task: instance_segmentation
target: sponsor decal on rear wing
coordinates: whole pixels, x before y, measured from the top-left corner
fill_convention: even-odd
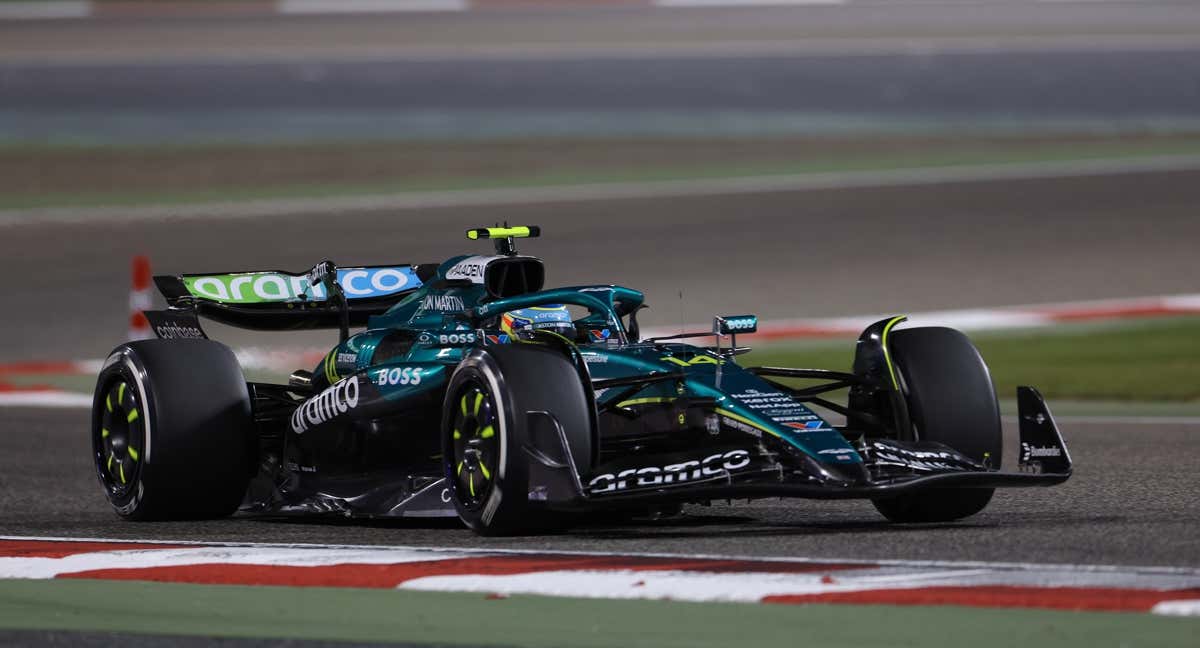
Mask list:
[[[325,301],[328,297],[324,286],[311,284],[307,273],[295,274],[277,271],[259,271],[221,274],[198,274],[173,277],[156,277],[156,282],[168,299],[189,297],[229,304],[291,303]],[[411,265],[395,266],[374,266],[338,268],[337,279],[348,300],[384,298],[413,290],[422,285]]]
[[[367,266],[336,268],[337,283],[345,297],[344,308],[338,299],[329,295],[330,284],[312,280],[321,264],[309,272],[258,271],[155,276],[155,283],[167,301],[173,321],[185,316],[189,322],[200,316],[234,326],[260,330],[292,330],[366,325],[371,316],[382,314],[401,299],[420,288],[423,282],[418,273],[418,267],[407,265]],[[324,268],[331,270],[335,267],[330,264]]]

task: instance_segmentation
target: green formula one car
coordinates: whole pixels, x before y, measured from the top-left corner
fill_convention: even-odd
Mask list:
[[[948,328],[896,328],[903,316],[869,325],[855,345],[853,371],[739,366],[737,336],[757,331],[753,315],[716,317],[712,330],[642,340],[637,320],[643,293],[617,285],[594,285],[544,289],[542,260],[516,253],[515,239],[539,235],[537,226],[469,230],[468,239],[493,239],[495,254],[455,256],[440,264],[343,267],[324,261],[305,274],[263,271],[155,277],[169,308],[145,312],[160,339],[121,344],[105,361],[96,387],[91,428],[95,470],[117,514],[134,520],[220,517],[232,514],[345,516],[366,518],[456,516],[480,534],[525,533],[559,529],[589,517],[676,511],[685,503],[770,497],[868,498],[886,518],[900,523],[956,520],[982,511],[997,487],[1056,485],[1070,478],[1072,462],[1041,396],[1031,387],[1018,388],[1021,451],[1017,472],[1001,472],[1002,438],[999,408],[987,367],[966,335]],[[340,341],[312,371],[296,370],[285,385],[247,382],[231,349],[206,337],[199,317],[259,330],[340,329]],[[835,403],[822,396],[849,387],[847,403]],[[817,411],[832,411],[845,418],[845,425],[833,425]],[[808,379],[809,387],[788,386],[788,379]]]

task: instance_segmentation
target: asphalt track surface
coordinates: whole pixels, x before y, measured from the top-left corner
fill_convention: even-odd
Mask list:
[[[704,56],[770,51],[840,52],[885,51],[934,51],[957,48],[992,49],[1082,47],[1094,52],[1193,45],[1200,34],[1200,7],[1182,0],[1111,0],[1103,2],[1040,2],[1028,0],[888,0],[849,3],[841,6],[735,7],[678,10],[630,6],[553,7],[551,3],[519,9],[454,13],[264,17],[111,17],[98,20],[8,21],[0,24],[0,60],[17,63],[229,61],[456,57],[504,54],[530,58],[561,58],[576,53],[629,57],[672,51]]]
[[[756,313],[765,319],[903,312],[1195,292],[1195,241],[1200,239],[1200,171],[840,190],[784,191],[749,194],[388,211],[340,212],[323,215],[3,227],[0,250],[12,277],[2,289],[7,314],[0,321],[0,362],[101,358],[124,337],[128,319],[129,262],[133,254],[149,254],[157,274],[264,269],[304,270],[325,257],[340,263],[433,263],[457,254],[489,252],[486,244],[466,241],[463,230],[502,221],[542,225],[544,238],[520,242],[521,250],[546,260],[548,286],[615,282],[645,291],[650,308],[642,319],[646,325],[667,326],[707,321],[715,314]],[[318,345],[330,343],[332,333],[264,334],[213,327],[215,338],[240,346],[251,344]]]
[[[652,307],[646,324],[700,321],[717,312],[756,312],[765,317],[823,316],[1191,292],[1195,289],[1194,241],[1200,240],[1200,172],[1167,173],[869,189],[771,192],[751,195],[437,209],[418,212],[343,212],[324,217],[11,227],[1,231],[0,252],[8,271],[0,330],[0,361],[100,357],[123,336],[127,315],[128,259],[134,253],[149,253],[159,273],[264,268],[303,269],[325,256],[344,264],[427,261],[475,249],[459,238],[462,229],[501,220],[543,225],[547,239],[523,242],[523,249],[547,259],[549,284],[617,282],[646,290]],[[773,502],[689,508],[687,517],[639,526],[586,527],[563,536],[481,541],[455,524],[325,523],[239,519],[198,523],[138,524],[119,522],[105,504],[89,464],[86,411],[0,408],[0,533],[13,535],[415,545],[736,555],[1199,566],[1200,552],[1194,425],[1062,424],[1078,468],[1075,478],[1059,488],[1003,491],[985,513],[960,523],[928,527],[887,525],[866,502]],[[1195,113],[1194,41],[1200,19],[1194,5],[1123,3],[1080,9],[996,2],[985,7],[915,4],[902,13],[883,5],[806,12],[802,21],[787,11],[698,12],[688,19],[656,11],[548,12],[414,18],[293,20],[284,29],[251,20],[231,31],[228,21],[111,21],[100,30],[83,24],[0,26],[0,55],[29,113],[79,98],[58,85],[40,87],[20,70],[53,62],[62,82],[81,59],[132,70],[169,43],[179,46],[163,65],[200,75],[211,60],[248,55],[260,61],[350,61],[346,78],[373,69],[371,59],[432,58],[445,70],[460,70],[443,43],[451,32],[475,60],[485,48],[529,60],[521,70],[559,69],[558,79],[571,78],[571,65],[535,60],[578,47],[615,74],[626,71],[612,53],[621,49],[727,49],[758,56],[774,47],[820,74],[796,49],[828,54],[832,65],[869,67],[845,55],[873,47],[955,49],[932,65],[978,65],[973,71],[1020,80],[1006,59],[961,50],[1015,46],[1027,67],[1062,61],[1087,80],[1101,110],[1120,110],[1125,101]],[[1143,91],[1116,98],[1073,50],[1097,53],[1126,49],[1145,52],[1127,60],[1155,69]],[[764,64],[757,83],[789,80],[774,64]],[[687,57],[658,58],[673,73],[688,74]],[[1077,97],[1049,92],[1074,110]],[[364,36],[352,43],[340,36],[348,28]],[[240,333],[224,339],[243,344],[253,338]],[[821,101],[795,92],[788,101]],[[285,77],[272,91],[290,93]],[[1179,93],[1159,92],[1177,81]]]
[[[923,3],[818,7],[669,10],[642,8],[547,9],[364,17],[125,19],[0,24],[0,138],[28,142],[57,138],[124,142],[319,137],[486,137],[539,134],[683,134],[975,129],[991,131],[1197,129],[1200,120],[1200,6],[1183,3]]]
[[[1194,496],[1198,487],[1195,453],[1197,425],[1158,424],[1154,425],[1061,423],[1078,470],[1065,485],[1049,489],[1016,489],[1000,492],[983,513],[955,524],[898,526],[886,523],[867,502],[764,501],[687,507],[685,517],[635,525],[581,527],[561,536],[483,539],[460,527],[457,521],[352,523],[241,519],[170,523],[133,523],[118,521],[103,497],[88,457],[87,410],[6,409],[1,411],[5,429],[0,445],[0,535],[17,535],[246,542],[374,544],[584,551],[835,558],[991,561],[1039,563],[1200,566],[1200,502]],[[1009,437],[1007,460],[1010,466],[1016,439]]]
[[[190,65],[146,63],[140,66],[11,66],[4,69],[5,110],[40,112],[49,110],[183,112],[279,110],[470,110],[480,112],[707,110],[786,111],[937,116],[998,115],[1068,117],[1095,115],[1108,117],[1189,115],[1200,111],[1200,49],[1138,52],[1025,52],[775,57],[542,60],[477,60],[346,62],[325,64],[263,63],[251,65],[208,64]]]
[[[1195,262],[1192,241],[1199,240],[1200,172],[1183,172],[931,186],[531,205],[392,213],[339,213],[326,218],[275,218],[19,227],[5,228],[0,251],[27,280],[5,289],[10,313],[38,313],[37,317],[5,317],[0,324],[5,358],[100,357],[121,338],[126,316],[125,284],[129,254],[149,250],[162,272],[278,267],[299,269],[324,256],[367,263],[432,259],[471,249],[460,230],[496,220],[542,224],[546,238],[522,242],[524,249],[547,259],[551,284],[616,281],[646,288],[660,323],[700,320],[715,312],[758,312],[770,317],[942,308],[1193,291]],[[769,501],[690,508],[687,517],[639,526],[587,527],[562,536],[484,541],[455,523],[347,523],[240,519],[197,523],[138,524],[119,522],[106,506],[89,465],[86,410],[0,409],[0,534],[52,536],[490,547],[529,549],[808,557],[1200,566],[1196,424],[1061,423],[1077,466],[1076,476],[1061,488],[1003,491],[984,513],[959,524],[893,527],[864,502]],[[1015,441],[1008,431],[1006,465],[1014,465]],[[254,335],[244,333],[218,339],[246,342]],[[684,287],[684,307],[678,308],[677,288]],[[330,341],[328,332],[307,339]]]

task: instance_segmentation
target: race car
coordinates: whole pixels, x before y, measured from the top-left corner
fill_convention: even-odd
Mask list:
[[[339,267],[324,260],[305,273],[259,271],[154,277],[169,307],[144,312],[159,339],[123,343],[104,361],[95,390],[91,429],[95,471],[117,515],[132,520],[197,519],[241,515],[399,518],[456,516],[480,534],[538,533],[611,517],[677,513],[685,504],[761,498],[869,499],[888,520],[905,524],[963,519],[984,510],[997,487],[1048,486],[1067,481],[1073,468],[1065,443],[1041,395],[1031,387],[1018,387],[1020,449],[1017,471],[1003,472],[1000,411],[988,368],[966,335],[940,327],[899,328],[903,315],[867,326],[853,348],[853,371],[741,366],[737,337],[757,331],[755,315],[715,316],[712,329],[643,339],[637,319],[645,298],[638,290],[607,284],[544,289],[544,262],[516,251],[516,239],[540,236],[538,226],[502,226],[468,230],[468,239],[495,243],[492,254],[455,256],[438,264]],[[338,329],[339,341],[315,368],[296,370],[284,385],[247,381],[233,350],[206,335],[199,318],[257,330]],[[830,399],[839,390],[849,390],[844,402]]]

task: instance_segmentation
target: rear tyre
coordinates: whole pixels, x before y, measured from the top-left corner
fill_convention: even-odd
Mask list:
[[[581,475],[589,468],[593,454],[591,404],[578,371],[567,357],[552,348],[530,345],[512,345],[473,350],[457,368],[446,391],[442,429],[445,474],[458,514],[466,525],[482,535],[508,535],[543,532],[563,528],[569,519],[529,500],[529,467],[532,457],[523,450],[531,433],[526,411],[550,412],[563,427],[576,469]]]
[[[925,327],[898,331],[892,334],[890,352],[905,394],[916,439],[942,443],[975,460],[994,468],[1000,468],[1003,441],[998,403],[987,366],[969,339],[959,331],[947,328]],[[874,506],[892,522],[943,522],[964,518],[983,510],[993,496],[994,489],[961,488],[936,490],[873,500]]]
[[[94,463],[104,492],[118,515],[129,520],[168,520],[217,518],[232,514],[241,503],[251,475],[254,432],[249,393],[238,362],[228,347],[209,340],[146,340],[118,346],[105,362],[98,378],[93,402],[91,432]]]

